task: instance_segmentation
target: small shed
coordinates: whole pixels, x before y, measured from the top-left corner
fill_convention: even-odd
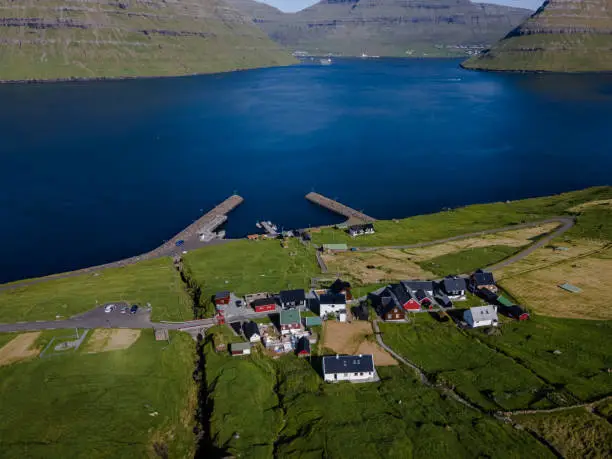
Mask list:
[[[311,352],[310,342],[308,338],[306,337],[302,337],[297,341],[296,348],[296,354],[300,357],[305,357],[310,356]]]
[[[322,325],[322,321],[320,317],[305,317],[304,319],[305,327],[310,328],[314,326],[320,326]]]
[[[247,342],[242,342],[238,343],[231,343],[230,346],[230,351],[232,356],[236,356],[247,355],[251,354],[251,343]]]
[[[229,304],[231,295],[229,291],[220,291],[222,292],[217,292],[215,295],[214,301],[216,305],[225,305]]]

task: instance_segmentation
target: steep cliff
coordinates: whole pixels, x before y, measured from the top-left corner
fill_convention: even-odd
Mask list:
[[[0,80],[16,80],[156,76],[179,75],[225,71],[246,68],[289,64],[294,61],[286,51],[273,42],[246,17],[221,0],[0,0]]]
[[[490,49],[466,62],[462,65],[467,68],[489,70],[577,72],[612,71],[612,0],[547,0],[537,12]]]
[[[496,5],[472,3],[468,0],[324,0],[295,14],[284,14],[259,7],[253,0],[229,0],[232,4],[249,16],[274,40],[294,50],[302,50],[320,54],[335,53],[346,55],[384,55],[388,56],[465,54],[471,48],[477,48],[490,45],[518,25],[531,14],[529,10]]]

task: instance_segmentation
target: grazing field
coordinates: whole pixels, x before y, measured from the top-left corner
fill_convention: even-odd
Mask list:
[[[590,201],[580,204],[569,209],[568,210],[575,213],[580,213],[586,210],[594,210],[594,209],[598,210],[602,209],[607,210],[612,210],[612,199],[604,199],[598,200]]]
[[[478,337],[489,345],[520,361],[527,367],[560,390],[567,391],[574,395],[578,400],[587,401],[612,393],[612,378],[609,372],[612,367],[612,354],[608,345],[612,331],[612,321],[598,321],[556,318],[532,315],[532,319],[525,322],[509,322],[503,328],[503,333],[498,336],[487,336],[479,332]]]
[[[323,333],[324,339],[322,344],[323,348],[328,349],[336,353],[341,354],[357,355],[362,354],[372,354],[376,366],[383,366],[396,365],[399,363],[373,340],[373,332],[371,322],[359,322],[345,323],[330,321],[325,321],[323,328]]]
[[[471,401],[487,410],[510,410],[527,408],[537,403],[540,406],[555,406],[547,397],[551,389],[539,378],[512,360],[460,332],[452,322],[440,323],[427,314],[422,314],[415,317],[412,324],[398,324],[384,323],[380,325],[385,343],[401,355],[414,362],[440,384],[453,387]]]
[[[130,347],[137,341],[141,334],[141,330],[121,329],[96,329],[88,339],[87,344],[84,349],[84,351],[92,353],[103,352],[125,349]]]
[[[566,261],[510,277],[506,277],[499,283],[502,287],[510,292],[519,302],[528,306],[539,313],[547,316],[589,319],[612,319],[612,306],[608,298],[608,292],[612,290],[612,247],[589,256]],[[567,282],[583,290],[579,293],[572,293],[559,288],[559,285]]]
[[[340,243],[345,242],[351,246],[380,246],[419,243],[456,236],[466,233],[487,230],[532,221],[542,220],[552,216],[562,215],[578,205],[592,201],[612,198],[612,187],[596,187],[552,196],[502,203],[478,204],[433,214],[422,215],[394,221],[378,221],[374,223],[377,233],[373,235],[352,238],[343,231],[325,227],[320,233],[313,233],[313,242],[320,244],[325,243]]]
[[[7,365],[24,360],[30,359],[39,355],[42,349],[35,344],[37,344],[37,340],[41,332],[33,332],[16,335],[9,335],[13,338],[0,347],[0,366]]]
[[[1,456],[8,459],[31,458],[61,459],[68,458],[118,458],[157,457],[153,450],[167,451],[169,457],[193,457],[195,440],[192,432],[197,399],[196,387],[192,378],[194,354],[194,346],[191,337],[183,333],[171,334],[171,344],[155,342],[152,330],[144,330],[139,340],[129,349],[108,353],[89,354],[78,352],[46,359],[37,359],[0,368],[0,405],[2,409],[0,420]]]
[[[185,291],[179,275],[169,258],[161,258],[119,268],[106,269],[95,273],[79,275],[74,277],[45,281],[28,286],[0,291],[0,324],[19,321],[52,320],[58,316],[67,317],[84,312],[104,303],[118,301],[122,301],[144,305],[152,303],[152,320],[188,320],[193,318],[190,296]]]
[[[612,457],[612,425],[605,419],[589,412],[582,407],[577,409],[553,413],[522,415],[512,417],[515,421],[544,438],[566,459],[598,458],[602,459]]]
[[[441,277],[453,274],[465,274],[470,273],[478,269],[492,265],[505,259],[517,252],[516,247],[498,245],[487,247],[481,247],[473,248],[437,257],[427,261],[420,263],[421,267]]]
[[[419,248],[401,249],[382,248],[373,252],[343,252],[322,255],[331,273],[338,272],[359,283],[366,284],[405,279],[429,279],[450,274],[458,274],[467,273],[500,261],[517,252],[521,248],[530,244],[534,240],[558,227],[557,222],[533,227],[470,238]]]
[[[546,457],[553,457],[548,450],[526,433],[517,431],[506,425],[484,417],[452,400],[443,399],[437,391],[425,387],[415,380],[412,372],[399,366],[377,368],[382,380],[378,383],[356,384],[324,384],[317,372],[321,362],[313,357],[312,362],[288,354],[275,360],[256,354],[240,358],[233,358],[225,353],[216,355],[208,343],[206,349],[208,379],[213,403],[212,429],[216,444],[225,454],[253,458],[284,457],[317,458],[345,458],[404,457],[425,458],[434,456],[461,458],[486,457]]]
[[[190,279],[201,291],[201,299],[211,312],[210,302],[213,295],[220,290],[230,290],[240,295],[262,291],[277,292],[282,289],[295,288],[305,288],[309,286],[311,277],[320,275],[313,248],[304,246],[296,240],[289,240],[289,248],[283,249],[278,240],[263,240],[259,241],[239,240],[216,246],[211,246],[189,252],[184,258],[184,269]]]

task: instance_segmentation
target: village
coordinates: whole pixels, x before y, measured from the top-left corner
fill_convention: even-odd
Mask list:
[[[499,314],[517,321],[527,320],[530,314],[523,308],[501,294],[495,281],[493,273],[480,269],[467,276],[448,276],[441,279],[420,279],[404,280],[386,285],[360,298],[353,298],[350,283],[337,278],[327,285],[315,287],[307,291],[303,289],[283,290],[277,293],[264,292],[250,293],[241,298],[229,291],[218,291],[214,296],[217,323],[230,327],[232,333],[243,341],[218,346],[216,351],[227,351],[233,356],[247,356],[256,348],[272,356],[291,352],[300,357],[311,357],[321,337],[322,327],[325,322],[351,323],[361,321],[410,322],[412,314],[429,313],[441,321],[453,320],[459,328],[478,328],[493,329],[500,324]],[[322,378],[327,382],[349,381],[354,382],[372,382],[378,380],[373,354],[344,355],[322,355]],[[369,235],[375,232],[372,224],[367,223],[345,227],[346,232],[353,237]],[[346,250],[341,247],[322,246],[320,250]],[[473,306],[475,300],[481,305]]]

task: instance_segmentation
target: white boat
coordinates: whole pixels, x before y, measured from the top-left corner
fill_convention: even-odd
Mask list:
[[[256,227],[258,228],[262,228],[262,226],[260,222],[256,222]]]
[[[325,59],[320,59],[321,66],[322,65],[326,65],[325,66],[333,64],[332,63],[332,59],[330,58],[323,58]]]

